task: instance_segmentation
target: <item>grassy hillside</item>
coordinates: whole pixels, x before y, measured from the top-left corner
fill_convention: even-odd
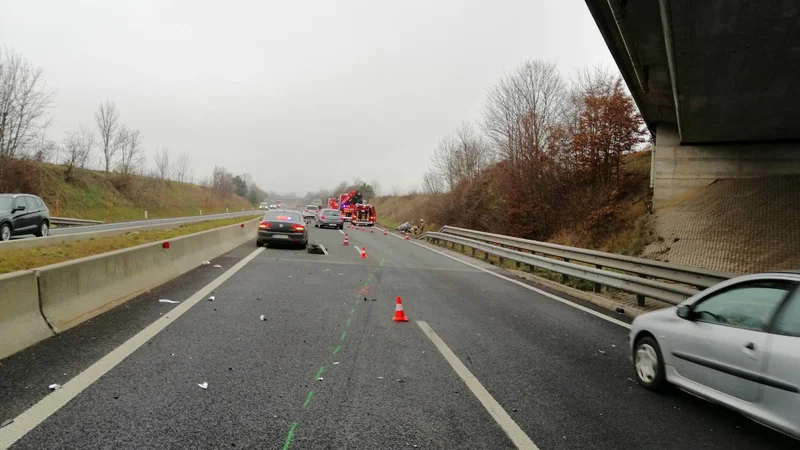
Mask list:
[[[213,193],[211,189],[192,184],[160,180],[139,176],[123,176],[119,174],[77,169],[68,177],[64,167],[47,164],[15,161],[14,167],[6,167],[0,180],[0,192],[24,192],[39,195],[47,204],[52,215],[56,215],[57,201],[60,216],[85,219],[117,221],[143,219],[147,209],[149,218],[159,218],[198,215],[202,209],[203,214],[240,210],[253,208],[249,201],[236,195],[229,195],[223,198]]]
[[[618,188],[610,199],[610,209],[613,213],[601,233],[587,231],[586,222],[576,222],[557,231],[542,240],[573,246],[596,249],[637,256],[653,238],[645,203],[645,194],[649,186],[650,152],[638,152],[624,156],[621,168],[621,181]],[[425,219],[427,231],[437,229],[443,225],[459,225],[491,232],[499,232],[500,224],[484,226],[477,225],[469,226],[442,219],[435,219],[442,216],[439,212],[453,206],[445,203],[459,200],[447,194],[434,196],[426,194],[412,194],[403,196],[384,196],[373,200],[380,223],[392,227],[407,221],[418,224],[420,219]],[[474,206],[491,211],[502,207],[500,203],[486,200],[486,196],[477,195],[466,199],[459,208],[469,208]],[[476,185],[475,191],[490,191],[494,187],[489,182]],[[492,223],[490,218],[488,221],[476,221],[472,223]],[[587,216],[592,211],[586,211]]]

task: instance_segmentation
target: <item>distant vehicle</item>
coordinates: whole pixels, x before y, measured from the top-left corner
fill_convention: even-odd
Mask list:
[[[277,209],[278,207],[278,206],[274,204],[270,204],[269,207],[270,210]]]
[[[341,213],[338,209],[323,209],[316,215],[315,222],[315,227],[320,228],[330,227],[334,228],[343,229],[343,217]]]
[[[340,206],[339,201],[337,198],[328,198],[327,208],[340,210],[339,207]]]
[[[319,211],[319,207],[315,205],[306,205],[304,209],[303,210],[303,217],[306,218],[315,218],[316,215]]]
[[[265,215],[259,224],[256,239],[257,246],[259,247],[276,243],[291,243],[298,244],[305,248],[308,243],[308,231],[305,226],[305,222],[300,211],[288,210],[269,210]]]
[[[32,234],[38,237],[47,236],[49,232],[50,220],[48,208],[42,200],[37,196],[25,194],[0,194],[0,241],[8,241],[13,236]]]
[[[630,351],[638,383],[649,390],[659,390],[671,384],[711,401],[728,407],[756,421],[794,437],[800,439],[800,329],[800,272],[781,272],[749,275],[733,278],[700,292],[677,306],[640,315],[632,323],[630,335]]]
[[[352,223],[357,225],[368,226],[373,226],[376,221],[376,213],[374,205],[364,204],[356,204],[354,207],[351,219]]]
[[[269,209],[270,206],[268,202],[261,202],[259,206],[259,210],[265,210]]]

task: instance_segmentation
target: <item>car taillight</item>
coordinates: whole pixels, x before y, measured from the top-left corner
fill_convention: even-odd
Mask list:
[[[304,226],[298,225],[293,225],[292,228],[293,230],[298,231],[303,231],[305,229]]]
[[[375,216],[371,216],[371,220],[374,221],[375,221],[376,217]]]
[[[259,229],[270,229],[271,227],[271,225],[269,223],[265,222],[261,222],[259,225]]]
[[[325,218],[324,214],[322,217],[321,215],[321,219],[325,219]]]

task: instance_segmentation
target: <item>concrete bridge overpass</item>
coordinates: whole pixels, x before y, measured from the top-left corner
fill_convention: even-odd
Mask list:
[[[795,0],[607,0],[585,0],[656,142],[651,177],[656,208],[669,203],[686,192],[705,186],[718,179],[753,177],[800,173],[800,2]]]

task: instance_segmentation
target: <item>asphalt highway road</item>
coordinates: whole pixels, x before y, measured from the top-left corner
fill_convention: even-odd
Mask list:
[[[557,449],[742,449],[797,448],[798,443],[736,414],[677,390],[661,395],[648,392],[634,383],[628,354],[625,319],[570,298],[557,299],[498,268],[415,241],[404,241],[396,236],[349,230],[350,246],[343,246],[340,231],[311,228],[311,238],[325,244],[326,255],[285,248],[256,249],[254,240],[211,262],[223,267],[203,266],[65,333],[0,362],[0,424],[0,448],[12,442],[15,449],[175,448],[334,449],[485,449],[524,448]],[[393,323],[396,296],[401,296],[409,322]],[[366,246],[367,259],[360,258],[357,248]],[[50,393],[51,382],[64,386]],[[182,303],[160,303],[159,298]]]

